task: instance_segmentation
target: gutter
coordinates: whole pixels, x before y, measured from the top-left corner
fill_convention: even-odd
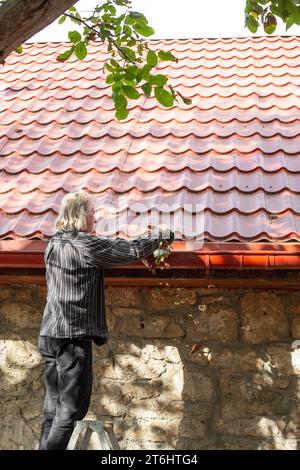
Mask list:
[[[251,269],[270,270],[291,269],[293,270],[300,269],[300,243],[273,243],[205,242],[200,246],[191,242],[179,241],[173,242],[173,252],[167,261],[170,265],[170,269],[189,269],[191,268],[202,269],[207,273],[212,269],[234,269],[238,270]],[[43,240],[0,240],[0,268],[45,268],[44,261],[44,252],[48,242]],[[140,260],[136,262],[110,269],[124,270],[142,268],[147,269]]]

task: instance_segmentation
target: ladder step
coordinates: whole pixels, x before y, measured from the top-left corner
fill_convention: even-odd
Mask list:
[[[100,446],[101,450],[120,450],[119,443],[115,435],[112,422],[102,422],[102,420],[86,420],[84,421],[76,421],[74,429],[68,445],[66,450],[74,450],[78,448],[82,450],[86,449],[93,433],[96,433]],[[79,442],[82,437],[81,443]]]

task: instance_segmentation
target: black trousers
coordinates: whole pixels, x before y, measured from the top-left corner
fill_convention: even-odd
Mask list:
[[[92,367],[92,340],[83,338],[55,338],[43,336],[39,336],[39,349],[44,361],[44,375],[46,390],[43,412],[43,417],[41,433],[39,445],[39,450],[64,450],[66,449],[74,428],[75,420],[82,420],[87,413],[89,407],[91,395],[93,378]]]

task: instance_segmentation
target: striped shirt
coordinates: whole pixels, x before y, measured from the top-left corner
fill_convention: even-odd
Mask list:
[[[61,338],[90,337],[96,344],[100,345],[107,342],[108,333],[105,309],[104,284],[104,268],[116,265],[129,263],[145,258],[151,254],[159,247],[159,243],[162,238],[162,231],[155,229],[150,235],[141,237],[131,241],[120,238],[113,239],[95,236],[87,232],[56,232],[47,245],[44,257],[46,268],[47,298],[40,329],[40,335]]]

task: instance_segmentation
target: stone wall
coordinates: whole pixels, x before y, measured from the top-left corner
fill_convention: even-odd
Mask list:
[[[107,287],[106,292],[107,313],[111,335],[109,344],[99,348],[94,345],[94,382],[92,402],[87,418],[113,417],[116,433],[122,449],[300,449],[300,350],[292,347],[293,340],[300,338],[300,294],[286,291],[266,291],[250,289],[226,290],[211,288],[188,289],[184,288],[119,288]],[[41,358],[37,349],[37,339],[47,288],[38,285],[16,286],[0,286],[0,449],[37,449],[44,392]]]

